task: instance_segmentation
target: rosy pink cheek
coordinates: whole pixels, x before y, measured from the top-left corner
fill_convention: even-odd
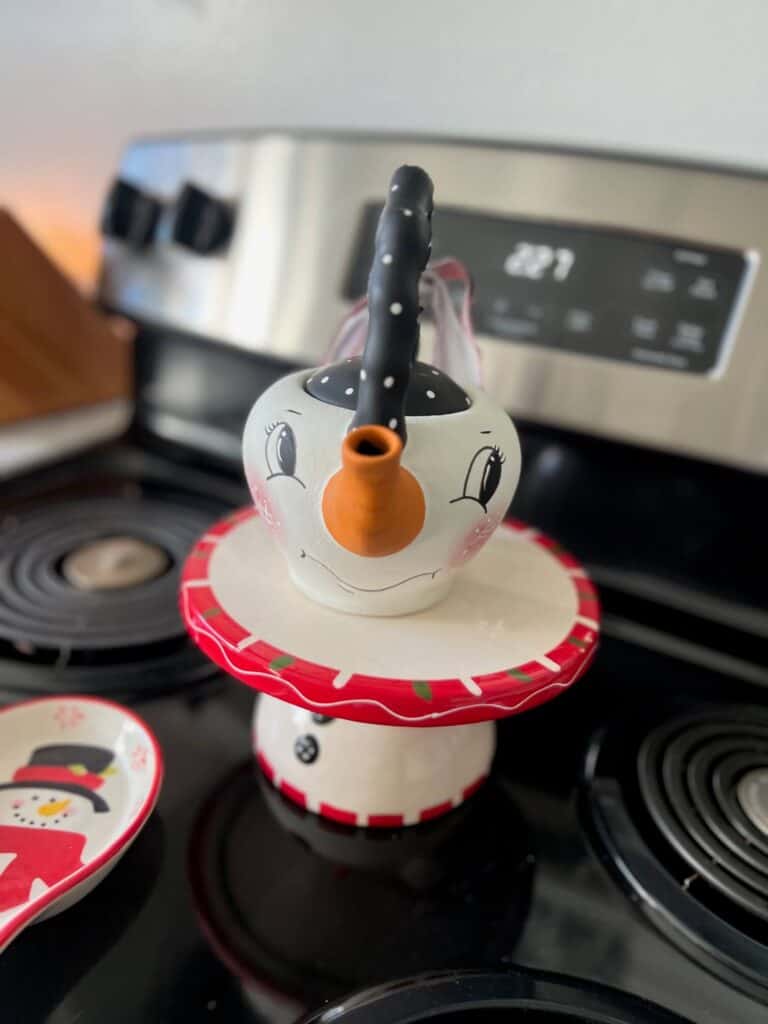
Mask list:
[[[487,515],[469,529],[457,547],[449,563],[451,568],[459,567],[468,561],[478,553],[493,534],[501,521],[502,515]]]
[[[257,512],[271,533],[278,535],[281,526],[277,512],[269,496],[266,484],[256,476],[248,478],[248,484]]]
[[[17,809],[21,808],[24,804],[24,800],[17,799],[12,802],[12,807],[13,809]]]

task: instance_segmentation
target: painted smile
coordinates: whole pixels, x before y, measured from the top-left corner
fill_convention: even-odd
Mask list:
[[[341,589],[348,593],[358,592],[363,593],[379,593],[389,591],[421,578],[430,578],[434,579],[441,569],[416,574],[394,583],[383,587],[371,588],[358,587],[341,578],[336,572],[327,565],[314,557],[306,553],[304,549],[300,549],[300,557],[308,559],[316,564],[332,575]]]

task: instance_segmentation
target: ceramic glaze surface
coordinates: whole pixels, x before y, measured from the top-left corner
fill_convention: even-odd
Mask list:
[[[321,368],[290,375],[269,388],[253,407],[244,432],[243,453],[247,481],[257,509],[286,558],[292,580],[311,599],[346,612],[369,615],[396,615],[424,609],[446,596],[458,568],[477,553],[499,525],[513,497],[520,473],[520,451],[516,431],[509,417],[480,390],[465,388],[470,403],[464,411],[436,416],[408,416],[408,440],[400,464],[416,479],[424,495],[426,511],[422,530],[405,548],[384,557],[364,557],[344,548],[330,533],[322,513],[323,494],[329,481],[341,468],[341,445],[352,423],[352,411],[314,398],[305,388],[309,380],[321,382],[325,372]],[[440,372],[435,369],[434,378],[439,387]]]
[[[488,774],[495,747],[495,727],[491,721],[460,727],[444,727],[422,730],[403,727],[386,727],[350,722],[307,711],[263,694],[257,703],[254,718],[254,747],[263,769],[272,782],[286,797],[315,812],[347,824],[375,827],[392,827],[415,824],[440,816],[458,806],[476,790]]]

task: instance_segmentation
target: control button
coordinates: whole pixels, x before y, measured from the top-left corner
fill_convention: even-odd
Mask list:
[[[718,297],[717,284],[715,278],[709,276],[699,275],[690,286],[687,293],[692,297],[700,300],[709,301],[715,301]]]
[[[634,337],[646,341],[652,341],[656,339],[658,333],[659,323],[657,319],[643,315],[634,315],[631,321],[631,332]]]
[[[702,252],[688,249],[675,249],[673,252],[673,258],[679,263],[700,267],[707,266],[709,259],[708,255]]]
[[[676,324],[675,333],[670,340],[670,346],[679,351],[684,351],[694,353],[702,353],[704,349],[705,327],[699,324],[683,321],[681,321]]]
[[[480,330],[487,329],[489,333],[494,333],[501,337],[523,339],[537,337],[540,332],[540,323],[528,317],[517,315],[512,308],[507,314],[502,314],[490,312],[484,315],[478,310],[477,319]]]
[[[669,271],[652,267],[647,269],[643,277],[642,283],[642,287],[645,291],[668,294],[674,291],[676,283],[675,275]]]
[[[206,255],[221,250],[228,243],[232,233],[234,222],[234,211],[229,203],[213,196],[194,185],[188,183],[184,187],[176,204],[172,232],[172,238],[174,242],[199,254]]]
[[[143,248],[150,244],[154,237],[163,204],[156,199],[123,179],[116,179],[110,188],[102,215],[101,230],[106,235],[120,240],[135,248]]]
[[[567,311],[564,320],[564,326],[566,330],[575,333],[587,333],[592,330],[594,323],[594,314],[589,310],[578,308],[574,308]]]

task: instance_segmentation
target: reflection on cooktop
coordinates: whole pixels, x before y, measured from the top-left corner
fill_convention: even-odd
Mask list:
[[[494,967],[510,961],[528,912],[534,868],[527,830],[511,799],[491,782],[462,807],[444,818],[407,829],[365,831],[330,822],[287,802],[250,762],[222,781],[206,804],[195,827],[190,849],[190,875],[196,904],[207,935],[220,957],[232,966],[251,995],[264,988],[291,1006],[307,1008],[370,983],[420,971],[469,963]]]
[[[301,1024],[421,1024],[572,1024],[687,1024],[684,1020],[651,1003],[606,987],[550,973],[519,969],[492,972],[445,972],[401,980],[353,995],[306,1018]]]
[[[768,835],[763,827],[766,813],[764,780],[768,771],[768,713],[759,708],[737,706],[671,718],[642,735],[617,730],[595,740],[587,764],[587,808],[599,841],[615,868],[659,926],[698,959],[763,1002],[768,1002]]]

